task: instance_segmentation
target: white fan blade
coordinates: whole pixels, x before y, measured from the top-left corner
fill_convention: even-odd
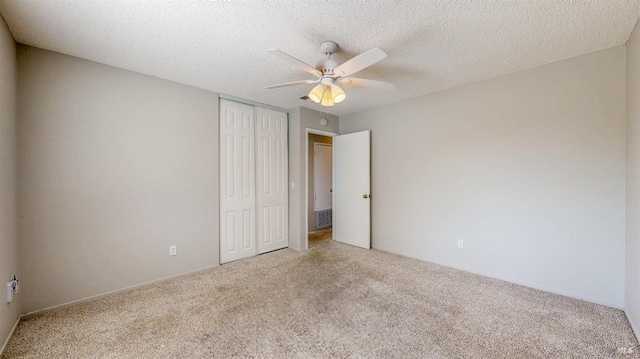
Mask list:
[[[365,79],[355,78],[341,78],[337,81],[348,87],[365,88],[384,91],[393,89],[394,85],[390,83],[379,81]]]
[[[302,70],[310,73],[318,77],[322,77],[322,73],[313,67],[279,50],[275,49],[270,49],[266,51],[281,59],[293,66]]]
[[[273,85],[265,87],[265,89],[271,89],[284,87],[295,86],[295,85],[310,84],[315,83],[320,81],[319,79],[317,80],[306,80],[291,82]]]
[[[378,62],[387,57],[387,54],[379,48],[374,48],[351,59],[342,64],[335,68],[334,73],[336,76],[345,77],[355,73]]]

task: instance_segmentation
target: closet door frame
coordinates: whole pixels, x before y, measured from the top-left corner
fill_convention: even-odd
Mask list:
[[[219,97],[219,136],[220,222],[220,263],[223,264],[279,249],[288,247],[288,113],[283,110],[260,105],[234,98]],[[237,111],[244,109],[239,119],[229,117],[239,117],[230,114],[229,109]],[[266,115],[263,119],[257,115]],[[268,171],[267,177],[261,177]],[[227,190],[233,186],[231,193]],[[264,165],[269,165],[266,171]],[[251,114],[247,120],[247,113]],[[229,163],[230,158],[234,163]]]

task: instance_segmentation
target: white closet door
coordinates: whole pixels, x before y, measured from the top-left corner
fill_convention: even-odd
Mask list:
[[[256,139],[257,199],[258,252],[263,253],[274,250],[288,247],[288,158],[287,135],[287,114],[257,107]]]
[[[254,107],[226,100],[220,100],[220,244],[220,262],[224,263],[252,256],[257,254],[256,243],[255,211],[256,205],[255,184],[254,113]]]

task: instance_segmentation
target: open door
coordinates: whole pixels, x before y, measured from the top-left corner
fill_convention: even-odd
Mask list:
[[[335,240],[360,247],[369,249],[371,245],[370,227],[371,215],[370,186],[370,130],[355,133],[337,136],[333,138],[334,184],[333,234]]]

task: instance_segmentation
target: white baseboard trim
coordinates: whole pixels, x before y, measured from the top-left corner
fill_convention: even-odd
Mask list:
[[[5,341],[0,349],[0,357],[1,357],[9,341],[13,335],[22,317],[23,316],[19,316],[16,321],[13,327]]]
[[[624,312],[631,327],[635,335],[638,342],[640,343],[640,328],[638,328],[635,326],[626,310]]]
[[[83,303],[100,299],[121,293],[130,291],[170,280],[205,271],[219,267],[219,265],[215,265],[191,271],[181,273],[146,282],[140,284],[134,285],[111,291],[106,292],[57,305],[33,311],[22,315],[22,317],[26,318],[47,312]]]
[[[537,284],[506,277],[470,268],[462,267],[449,264],[430,259],[431,258],[423,258],[413,255],[400,252],[377,246],[372,246],[372,248],[378,250],[420,260],[439,265],[492,278],[532,288],[581,300],[621,310],[624,310],[624,307],[620,305],[580,295]]]

